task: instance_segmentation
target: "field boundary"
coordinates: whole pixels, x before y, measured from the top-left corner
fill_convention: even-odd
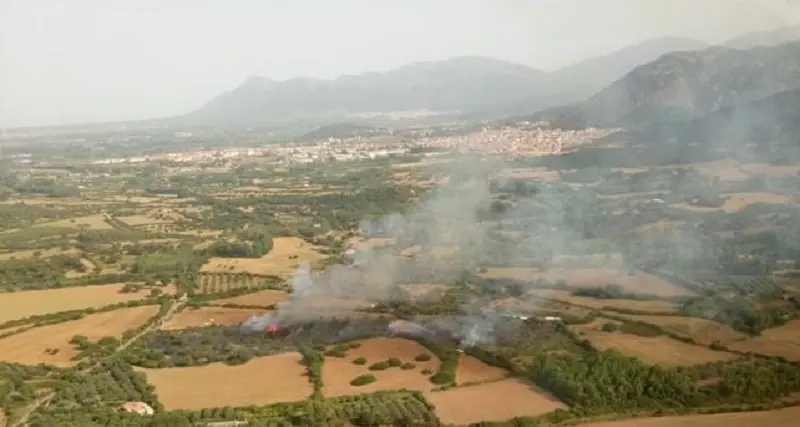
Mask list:
[[[0,324],[0,329],[20,327],[0,335],[0,339],[2,339],[28,331],[36,328],[58,324],[81,319],[87,316],[121,309],[160,304],[158,298],[145,298],[145,299],[122,302],[94,308],[71,310],[47,314],[30,316],[26,318],[13,320]],[[33,326],[28,323],[35,323]]]

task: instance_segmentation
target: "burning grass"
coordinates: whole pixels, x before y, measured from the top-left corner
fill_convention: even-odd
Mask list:
[[[653,275],[637,271],[632,275],[624,274],[617,269],[609,268],[553,268],[543,271],[533,268],[490,268],[480,275],[492,279],[510,279],[525,282],[535,283],[539,279],[552,283],[563,280],[569,285],[583,287],[604,286],[608,284],[616,284],[622,287],[624,292],[655,295],[667,297],[679,295],[692,295],[689,291]]]
[[[260,258],[212,258],[200,268],[202,273],[247,273],[259,275],[271,275],[283,277],[290,277],[300,264],[306,263],[314,265],[321,261],[324,257],[310,244],[299,238],[292,237],[273,238],[273,248],[267,254]]]
[[[187,309],[176,314],[160,328],[163,330],[178,330],[215,325],[219,325],[228,326],[240,324],[252,316],[258,314],[263,314],[263,310],[255,309],[241,309],[214,307],[200,307],[195,309]]]
[[[304,400],[312,394],[313,389],[305,374],[306,370],[299,353],[291,352],[254,359],[246,364],[235,366],[216,364],[198,367],[155,369],[139,369],[155,387],[160,400],[167,410],[179,409],[196,410],[223,406],[238,407]]]
[[[137,300],[149,295],[145,289],[137,293],[119,293],[125,284],[114,284],[112,285],[99,285],[53,289],[24,291],[9,293],[0,293],[0,323],[12,320],[20,319],[35,315],[40,315],[64,311],[84,309],[91,307],[100,307],[126,301]]]
[[[327,397],[331,397],[373,392],[381,390],[407,389],[425,391],[431,390],[435,386],[422,371],[427,370],[431,373],[438,371],[440,363],[428,350],[413,341],[404,339],[381,337],[358,341],[359,347],[348,350],[346,357],[326,357],[322,370],[323,394]],[[410,363],[414,365],[414,369],[403,369],[399,367],[392,367],[381,370],[369,370],[370,366],[376,363],[386,361],[392,358],[396,358],[402,363]],[[365,374],[373,374],[377,381],[359,386],[350,385],[351,380]],[[421,354],[428,354],[432,356],[428,361],[418,361],[414,359]],[[361,366],[352,362],[362,356],[367,362]]]
[[[736,342],[729,345],[730,348],[734,350],[783,357],[789,360],[800,361],[800,320],[794,320],[783,326],[763,331],[760,336],[744,341]]]
[[[119,337],[126,331],[137,328],[142,325],[155,315],[160,309],[156,306],[141,306],[100,313],[87,316],[81,319],[37,328],[15,335],[0,340],[0,360],[32,365],[40,363],[52,364],[59,366],[71,366],[77,362],[70,360],[79,353],[69,342],[75,335],[86,336],[89,340],[96,341],[106,336]],[[45,351],[48,349],[58,349],[54,354]]]
[[[446,424],[465,425],[485,421],[500,421],[523,416],[535,416],[561,408],[565,408],[564,404],[556,399],[534,389],[531,385],[516,379],[508,379],[474,386],[453,388],[442,392],[426,393],[426,399],[436,407],[437,414],[442,422]]]
[[[749,412],[739,412],[731,413],[675,416],[602,422],[585,424],[586,427],[672,427],[676,426],[687,427],[715,427],[719,426],[736,427],[760,427],[764,426],[777,427],[795,427],[800,417],[800,407],[790,407],[771,411]]]

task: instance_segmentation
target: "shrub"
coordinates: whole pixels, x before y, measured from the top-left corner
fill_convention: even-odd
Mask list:
[[[359,357],[355,359],[354,359],[352,363],[356,365],[364,365],[367,363],[367,359],[363,357]]]
[[[402,365],[402,363],[400,359],[393,357],[388,359],[384,362],[390,367],[398,367]]]
[[[376,381],[376,377],[374,375],[370,374],[365,374],[357,377],[350,381],[351,386],[363,386],[372,383]]]
[[[417,355],[414,360],[418,362],[426,362],[431,360],[431,355],[426,353],[422,353],[422,354]]]
[[[336,357],[343,358],[347,356],[347,352],[340,349],[334,348],[335,349],[328,350],[323,353],[325,356],[332,357]]]
[[[384,361],[380,362],[378,362],[371,365],[368,369],[372,371],[380,371],[388,369],[390,367],[388,363]]]
[[[412,363],[404,363],[399,367],[403,370],[412,370],[416,368],[416,365]]]
[[[454,382],[454,376],[448,372],[440,371],[429,377],[429,379],[433,384],[440,385],[446,385],[450,384]]]
[[[352,349],[356,349],[360,347],[361,347],[361,343],[356,342],[352,342],[347,345],[348,348]]]
[[[426,368],[421,371],[422,374],[428,376],[426,375],[430,375],[434,372],[430,369]]]
[[[609,322],[606,323],[604,323],[601,327],[601,331],[606,332],[614,332],[618,330],[620,328],[616,324]]]

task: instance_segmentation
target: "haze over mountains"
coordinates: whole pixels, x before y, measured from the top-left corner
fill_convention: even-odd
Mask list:
[[[800,87],[800,41],[800,25],[742,35],[715,47],[694,39],[675,37],[655,39],[575,63],[553,72],[546,72],[523,65],[485,57],[461,57],[439,61],[416,63],[382,73],[374,72],[328,80],[305,78],[277,81],[252,76],[234,90],[216,97],[200,108],[179,119],[183,122],[224,123],[258,123],[305,119],[333,122],[367,114],[415,111],[429,111],[492,118],[515,116],[552,121],[563,127],[634,125],[695,118],[723,108],[742,104]]]
[[[252,77],[232,91],[215,98],[198,110],[190,114],[191,118],[215,121],[271,121],[313,117],[342,116],[356,112],[386,112],[425,109],[435,111],[471,111],[501,107],[511,102],[542,93],[546,88],[547,73],[522,65],[483,57],[461,57],[443,61],[416,63],[383,73],[367,73],[356,76],[345,76],[332,80],[301,78],[278,82]]]
[[[551,73],[546,72],[522,65],[485,57],[462,57],[446,60],[411,64],[385,73],[368,73],[329,80],[300,78],[279,82],[260,77],[251,77],[234,90],[219,96],[182,119],[191,121],[232,122],[255,122],[288,120],[301,118],[344,117],[351,113],[423,110],[450,112],[485,112],[494,110],[506,114],[529,114],[548,107],[581,100],[621,77],[632,68],[651,61],[668,52],[707,48],[707,43],[685,38],[663,38],[649,41],[604,55],[588,59]]]
[[[659,121],[681,120],[704,115],[722,108],[743,104],[784,91],[800,87],[800,40],[775,46],[761,46],[743,50],[726,47],[714,47],[700,51],[669,53],[652,62],[636,68],[621,79],[579,104],[558,108],[538,114],[537,118],[558,123],[568,127],[583,126],[631,125]]]
[[[779,28],[769,31],[750,33],[731,39],[722,44],[725,46],[741,49],[746,49],[759,46],[768,46],[781,44],[800,39],[800,25],[795,25]]]

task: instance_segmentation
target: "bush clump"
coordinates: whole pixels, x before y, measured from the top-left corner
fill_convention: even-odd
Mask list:
[[[367,363],[367,359],[363,357],[358,357],[352,361],[353,364],[358,365],[364,365]]]
[[[371,374],[364,374],[357,377],[350,381],[351,386],[362,386],[373,383],[377,380],[375,376]]]
[[[410,363],[406,362],[408,363],[404,363],[399,367],[403,370],[412,370],[416,368],[416,365],[412,363]]]
[[[323,353],[325,356],[330,357],[334,357],[343,358],[347,356],[347,352],[340,349],[333,348],[335,349],[328,350]]]
[[[402,361],[400,359],[393,357],[388,359],[384,362],[390,367],[399,367],[402,365]]]
[[[381,361],[383,362],[378,362],[371,365],[368,369],[372,371],[382,371],[387,369],[391,366],[385,361]]]
[[[454,376],[448,372],[440,371],[429,377],[429,379],[433,384],[440,385],[448,385],[454,383]]]
[[[426,362],[431,360],[431,355],[426,353],[422,353],[418,355],[417,355],[414,360],[418,362]]]

